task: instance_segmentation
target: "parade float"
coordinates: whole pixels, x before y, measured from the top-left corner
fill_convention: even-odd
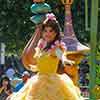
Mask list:
[[[71,78],[73,80],[74,84],[78,86],[79,84],[78,67],[78,65],[88,52],[90,51],[91,56],[90,57],[91,64],[90,71],[90,99],[93,100],[91,99],[95,100],[94,91],[91,92],[91,90],[97,90],[97,88],[95,86],[95,75],[96,77],[95,70],[95,54],[94,56],[96,45],[96,35],[95,35],[97,32],[97,15],[98,10],[97,9],[98,0],[96,1],[96,5],[94,7],[94,1],[92,0],[92,11],[91,16],[92,14],[91,21],[91,25],[90,29],[91,33],[91,45],[89,45],[93,48],[90,50],[90,48],[80,43],[77,39],[75,35],[75,33],[73,29],[71,13],[71,8],[72,0],[61,0],[65,7],[65,21],[63,34],[62,41],[66,44],[67,50],[66,52],[68,56],[68,58],[76,62],[75,63],[73,66],[66,65],[66,67],[64,67],[64,72],[68,74]],[[37,25],[44,21],[45,17],[44,15],[49,12],[51,12],[51,9],[49,5],[45,3],[45,0],[34,0],[34,4],[31,6],[31,10],[33,14],[34,12],[34,16],[31,17],[30,20]],[[33,48],[37,45],[32,43],[35,41],[37,44],[37,42],[39,35],[35,34],[36,40],[34,40],[34,34],[31,38],[26,46],[24,50],[25,55],[22,54],[22,57],[24,61],[22,61],[24,65],[27,69],[30,69],[28,65],[29,64],[35,65],[34,64],[33,53],[35,52]],[[39,32],[39,29],[38,29],[34,32]],[[95,26],[93,25],[94,23],[95,25]],[[87,14],[86,17],[87,19]],[[95,17],[93,16],[96,15]],[[94,21],[95,19],[95,23]]]
[[[89,50],[89,48],[82,44],[78,41],[75,35],[75,31],[74,33],[72,22],[71,9],[72,0],[62,0],[62,1],[65,6],[65,18],[64,31],[64,35],[62,39],[66,45],[67,49],[66,53],[68,54],[68,58],[76,62],[75,63],[73,66],[68,66],[64,67],[65,72],[70,76],[74,83],[74,84],[78,86],[79,85],[79,81],[78,70],[79,69],[78,65],[80,62],[85,56]]]
[[[84,54],[86,54],[89,49],[89,48],[81,44],[77,39],[74,32],[72,23],[71,12],[71,8],[72,0],[66,0],[65,2],[63,1],[64,6],[65,4],[65,21],[64,30],[63,34],[62,41],[65,42],[67,49],[66,53],[67,53],[69,59],[76,61],[74,62],[76,63],[72,66],[67,65],[64,69],[65,73],[66,73],[70,76],[73,81],[75,85],[79,85],[78,82],[79,81],[78,78],[78,65],[83,58],[84,58]],[[31,7],[31,10],[34,15],[30,18],[31,21],[36,24],[36,26],[41,24],[45,19],[45,14],[51,12],[51,9],[49,5],[42,0],[35,0]],[[33,40],[36,41],[38,40],[39,36],[39,34],[36,39],[37,40],[34,40],[34,36],[32,37],[26,46],[24,50],[27,50],[23,52],[25,53],[26,51],[26,56],[28,57],[25,57],[30,59],[23,59],[26,60],[24,64],[27,67],[29,63],[33,65],[34,64],[33,55],[34,50],[33,49],[35,46],[35,44],[33,44]],[[40,30],[36,30],[36,32],[38,31]],[[31,55],[31,60],[30,58]],[[28,68],[29,70],[29,67]]]

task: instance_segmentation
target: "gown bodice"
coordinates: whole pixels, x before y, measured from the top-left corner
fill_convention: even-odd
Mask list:
[[[37,67],[40,73],[56,73],[57,71],[59,60],[54,51],[49,54],[46,52],[41,52],[37,55],[36,59],[37,63]]]

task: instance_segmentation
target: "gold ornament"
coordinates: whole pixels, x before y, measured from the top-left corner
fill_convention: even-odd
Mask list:
[[[63,4],[68,4],[68,5],[72,4],[73,0],[61,0]]]
[[[38,3],[44,2],[46,0],[33,0],[33,2]]]

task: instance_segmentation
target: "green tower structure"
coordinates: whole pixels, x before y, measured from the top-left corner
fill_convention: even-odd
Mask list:
[[[97,0],[91,0],[91,24],[90,29],[91,37],[90,35],[91,39],[90,44],[91,48],[90,53],[90,86],[89,84],[90,88],[90,100],[96,100],[96,97],[94,91],[93,91],[95,87],[96,83],[96,50],[97,36],[97,32],[98,28],[97,30],[98,24],[98,7],[99,1]]]

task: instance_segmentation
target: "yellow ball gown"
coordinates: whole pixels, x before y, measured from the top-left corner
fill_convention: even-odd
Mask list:
[[[30,78],[24,86],[20,91],[9,96],[7,100],[84,100],[82,99],[81,98],[79,89],[75,86],[70,78],[65,74],[60,75],[56,73],[57,71],[59,59],[56,55],[55,52],[50,53],[52,54],[48,54],[45,52],[41,52],[40,54],[36,56],[37,63],[37,67],[39,71],[38,74],[37,74]]]

